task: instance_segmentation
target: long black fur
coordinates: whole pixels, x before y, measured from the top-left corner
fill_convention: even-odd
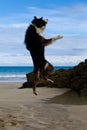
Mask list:
[[[42,21],[42,18],[38,19],[35,19],[33,20],[31,26],[30,24],[26,32],[25,36],[25,40],[26,48],[29,50],[33,60],[34,67],[34,71],[35,73],[40,69],[44,69],[44,67],[46,63],[47,62],[45,58],[45,53],[44,55],[45,51],[45,45],[50,44],[48,43],[52,41],[52,39],[46,39],[42,36],[38,34],[36,29],[34,25],[32,24],[36,23],[35,24],[39,29],[41,26],[45,26],[46,25],[46,21],[45,23],[43,19]]]

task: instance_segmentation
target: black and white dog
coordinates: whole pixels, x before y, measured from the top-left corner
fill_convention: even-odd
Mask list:
[[[53,81],[47,78],[52,72],[53,74],[54,69],[52,65],[45,59],[45,53],[44,55],[45,50],[45,46],[49,45],[55,41],[64,37],[60,35],[58,35],[55,37],[48,39],[47,39],[43,36],[43,32],[45,28],[47,23],[48,23],[48,19],[44,20],[43,17],[39,18],[38,19],[35,15],[34,18],[26,31],[25,38],[25,42],[24,40],[27,49],[29,50],[33,61],[34,67],[34,72],[33,70],[34,76],[34,81],[33,92],[36,96],[37,95],[36,88],[37,85],[42,79],[47,80],[51,82],[53,82]]]

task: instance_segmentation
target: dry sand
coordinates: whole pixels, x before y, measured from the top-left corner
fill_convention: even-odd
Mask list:
[[[68,91],[67,89],[49,88],[44,87],[40,88],[37,88],[39,95],[37,96],[33,95],[32,90],[33,89],[19,89],[17,88],[21,87],[22,83],[0,83],[0,130],[87,130],[87,104],[87,97],[85,98],[85,102],[83,102],[83,98],[79,98],[76,94],[72,94],[71,92],[64,94],[62,94]],[[78,105],[78,101],[80,102]]]

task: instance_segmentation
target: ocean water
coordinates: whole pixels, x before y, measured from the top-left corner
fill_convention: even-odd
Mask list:
[[[6,66],[2,67],[1,65],[0,70],[0,82],[25,82],[26,80],[26,73],[31,72],[33,71],[33,67],[28,66],[30,67],[24,66]],[[54,70],[64,69],[68,69],[72,67],[70,66],[58,66],[54,67],[56,69]]]

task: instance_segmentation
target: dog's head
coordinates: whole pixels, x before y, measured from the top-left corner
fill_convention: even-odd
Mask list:
[[[43,31],[45,29],[47,22],[48,24],[48,19],[45,19],[44,21],[43,17],[39,18],[38,19],[35,15],[33,21],[32,19],[32,24],[36,25],[35,26]]]

